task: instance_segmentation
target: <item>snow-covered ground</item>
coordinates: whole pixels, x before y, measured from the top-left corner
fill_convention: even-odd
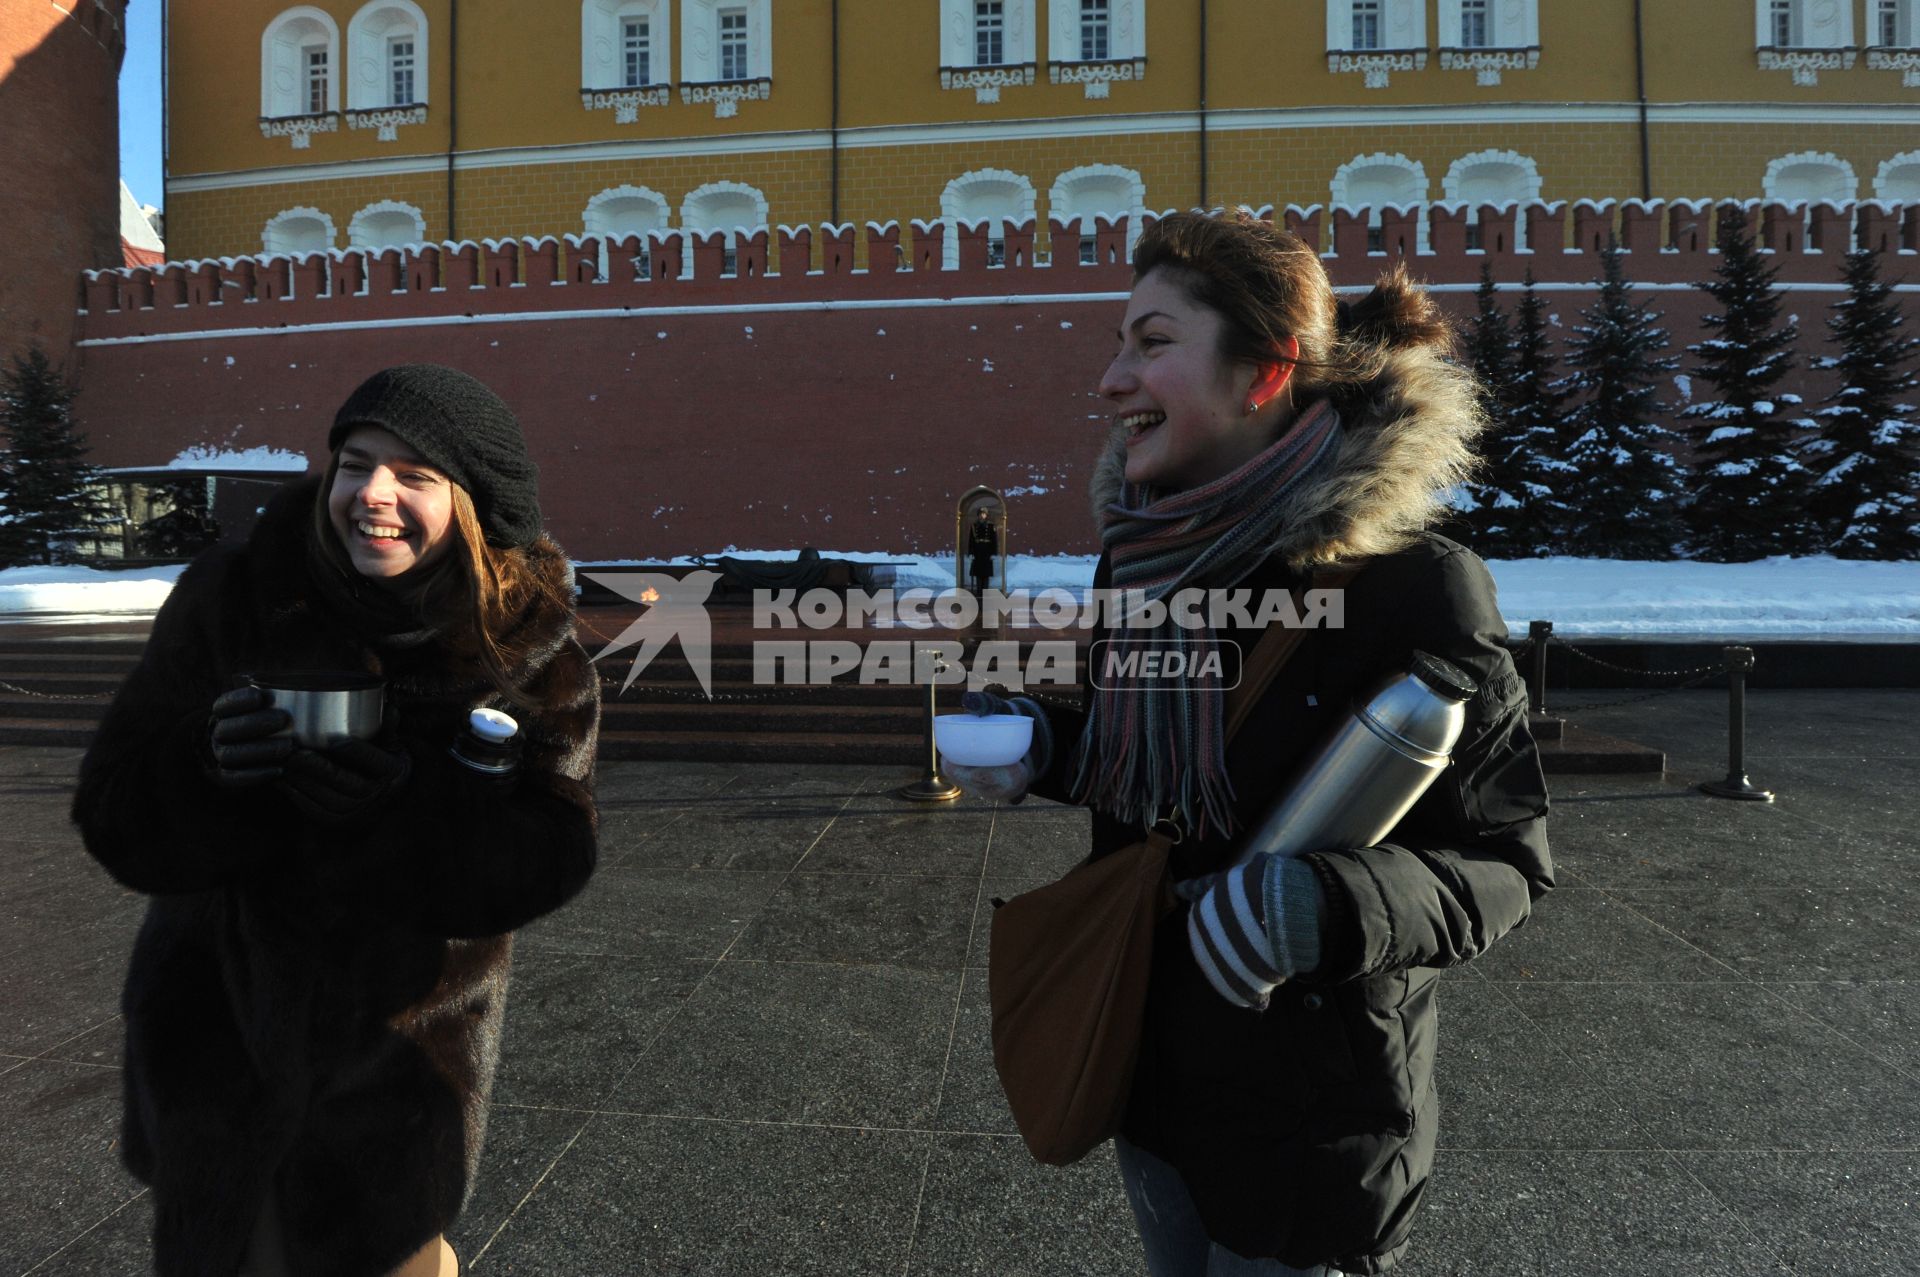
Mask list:
[[[0,616],[60,614],[81,616],[151,614],[157,611],[184,568],[178,565],[123,571],[106,571],[77,567],[22,567],[0,570]]]
[[[1920,639],[1920,562],[1878,563],[1815,557],[1732,564],[1615,561],[1565,558],[1501,561],[1490,565],[1499,588],[1502,613],[1512,628],[1523,633],[1529,619],[1550,619],[1561,636],[1667,637],[1712,640],[1783,638],[1820,639]],[[173,567],[109,573],[81,568],[17,568],[0,572],[0,613],[18,618],[34,614],[128,615],[155,611],[182,569]],[[1093,556],[1013,556],[1008,564],[1011,587],[1031,591],[1058,587],[1078,592],[1091,587]],[[822,550],[823,556],[896,564],[895,588],[952,588],[952,558]],[[734,558],[790,560],[796,551],[727,551]]]

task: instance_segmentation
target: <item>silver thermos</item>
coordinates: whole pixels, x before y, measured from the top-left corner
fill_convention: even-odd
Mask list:
[[[1446,767],[1465,723],[1465,704],[1478,690],[1471,678],[1453,664],[1423,652],[1415,652],[1407,670],[1386,680],[1362,701],[1356,701],[1348,718],[1294,776],[1247,843],[1247,859],[1262,853],[1295,856],[1330,848],[1368,848],[1386,836]]]
[[[1372,847],[1385,837],[1444,770],[1466,719],[1476,685],[1456,666],[1417,650],[1408,668],[1375,688],[1294,775],[1249,840],[1239,865],[1259,855],[1298,856],[1335,847]],[[1194,909],[1187,917],[1187,938],[1196,962],[1217,993],[1237,1006],[1264,1006],[1280,972],[1265,969],[1235,941],[1216,946],[1211,935],[1243,935],[1257,926],[1245,893],[1253,888],[1229,873],[1221,885],[1192,898]],[[1194,888],[1213,879],[1194,879]],[[1237,918],[1230,927],[1225,913]]]
[[[1477,691],[1475,683],[1454,665],[1428,654],[1415,651],[1408,669],[1385,680],[1363,699],[1356,700],[1349,715],[1292,778],[1247,842],[1241,865],[1264,853],[1292,857],[1331,848],[1369,848],[1386,836],[1448,765],[1450,752],[1465,726],[1465,704]],[[1222,885],[1200,894],[1188,919],[1188,939],[1198,966],[1218,993],[1236,1006],[1263,1007],[1278,971],[1261,970],[1234,941],[1218,944],[1211,938],[1251,927],[1245,884],[1226,874]],[[1244,920],[1230,928],[1224,914]],[[1213,879],[1195,879],[1193,889]]]

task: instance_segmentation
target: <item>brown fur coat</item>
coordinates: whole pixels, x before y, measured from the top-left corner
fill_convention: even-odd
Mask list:
[[[450,1224],[473,1186],[498,1048],[514,928],[565,903],[586,881],[597,858],[592,778],[599,712],[599,681],[574,635],[571,607],[535,604],[514,625],[515,683],[542,702],[538,712],[507,705],[476,671],[435,639],[383,645],[319,602],[307,572],[303,539],[318,485],[309,480],[277,496],[246,546],[211,550],[183,573],[84,761],[73,812],[89,850],[120,882],[154,896],[134,950],[123,1000],[127,1036],[124,1158],[155,1193],[155,1267],[163,1277],[236,1273],[267,1193],[275,1193],[295,1274],[381,1275]],[[411,754],[411,778],[394,804],[365,828],[326,829],[303,818],[273,786],[222,790],[204,772],[209,704],[241,674],[299,669],[366,669],[388,680],[389,745]],[[472,707],[505,707],[521,721],[527,747],[520,777],[506,786],[474,775],[447,755]],[[572,594],[568,560],[544,539],[530,549],[537,567]]]

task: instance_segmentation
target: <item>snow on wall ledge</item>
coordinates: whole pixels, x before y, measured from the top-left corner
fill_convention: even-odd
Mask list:
[[[1051,266],[1029,224],[1005,229],[1005,266],[990,266],[987,227],[962,224],[957,269],[943,269],[943,225],[807,227],[743,233],[728,277],[723,237],[659,233],[612,243],[589,236],[182,263],[88,274],[77,415],[98,465],[156,467],[194,448],[225,456],[265,448],[322,459],[332,412],[372,370],[406,361],[446,362],[486,380],[518,413],[538,464],[549,529],[576,558],[651,560],[742,545],[863,547],[878,554],[951,554],[955,500],[978,484],[1010,494],[1010,553],[1083,555],[1097,549],[1085,491],[1110,408],[1096,392],[1128,285],[1127,221],[1099,219],[1092,229],[1095,264],[1081,265],[1079,224],[1050,222]],[[1276,218],[1323,247],[1336,283],[1363,287],[1403,251],[1455,316],[1469,315],[1482,261],[1509,284],[1528,270],[1552,288],[1556,324],[1571,325],[1599,270],[1592,249],[1619,235],[1635,283],[1665,288],[1652,298],[1679,346],[1694,339],[1704,299],[1692,286],[1712,273],[1708,203],[1481,207],[1478,251],[1466,250],[1469,209],[1442,204],[1382,210],[1381,240],[1395,252],[1369,252],[1365,210],[1286,208]],[[1864,240],[1887,252],[1894,277],[1920,247],[1920,205],[1762,206],[1755,217],[1788,283],[1819,290],[1791,303],[1812,347],[1846,246]],[[1812,374],[1785,389],[1816,399],[1825,391]],[[1428,219],[1430,252],[1415,253],[1419,217]],[[1524,221],[1531,252],[1515,251],[1512,230]]]

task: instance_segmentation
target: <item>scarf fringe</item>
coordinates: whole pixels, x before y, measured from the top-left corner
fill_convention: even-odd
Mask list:
[[[1274,537],[1289,492],[1333,453],[1340,431],[1339,416],[1324,399],[1309,407],[1274,444],[1237,470],[1207,485],[1155,499],[1150,489],[1130,484],[1104,513],[1101,535],[1117,589],[1141,591],[1144,604],[1164,601],[1182,587],[1201,584],[1230,589],[1257,566]],[[1224,693],[1218,686],[1169,688],[1136,673],[1112,679],[1095,693],[1074,769],[1073,796],[1130,823],[1144,824],[1170,814],[1195,836],[1233,833],[1234,792],[1225,766]],[[1170,616],[1154,627],[1127,635],[1154,650],[1192,651],[1216,640],[1212,627],[1184,631]]]

